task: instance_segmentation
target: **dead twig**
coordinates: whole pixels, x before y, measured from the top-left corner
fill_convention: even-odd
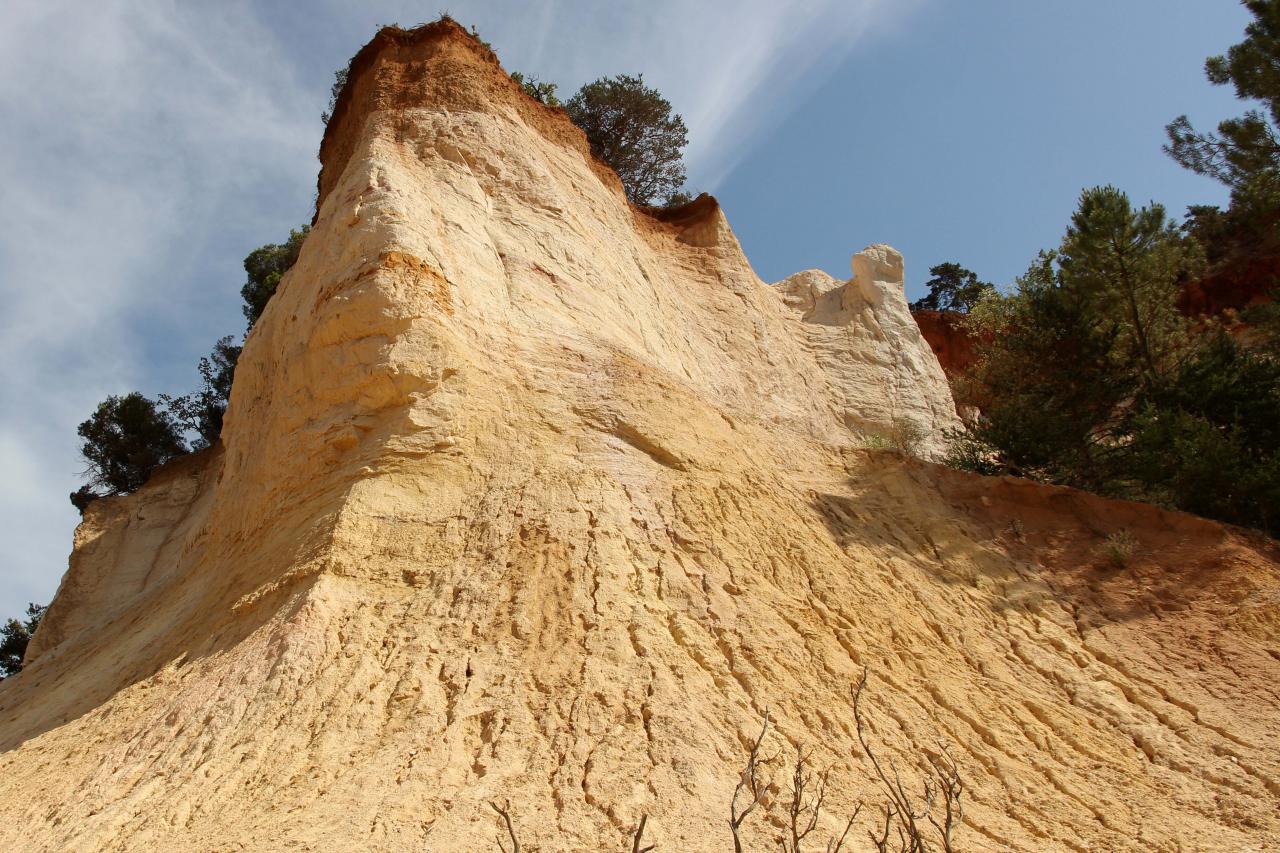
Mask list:
[[[490,801],[491,806],[504,822],[506,831],[511,843],[511,848],[508,852],[500,833],[496,839],[499,849],[504,853],[520,853],[520,846],[509,811],[510,803],[508,799],[501,808],[495,801]]]
[[[866,668],[852,691],[852,701],[857,737],[889,799],[883,807],[883,821],[879,826],[879,835],[874,831],[867,833],[879,853],[889,853],[891,837],[896,833],[898,845],[896,853],[927,853],[934,847],[927,838],[926,827],[932,826],[938,835],[938,842],[945,853],[954,853],[951,837],[956,822],[962,815],[961,797],[964,789],[958,770],[946,747],[942,745],[939,757],[927,756],[933,776],[923,779],[919,805],[906,789],[895,764],[890,760],[887,771],[867,740],[860,702],[867,680]],[[941,822],[933,815],[940,795],[942,804],[943,817]]]
[[[764,712],[761,732],[751,747],[746,765],[734,790],[730,806],[730,824],[735,853],[742,853],[743,849],[739,833],[740,828],[745,820],[762,801],[770,783],[763,775],[763,770],[772,762],[772,758],[761,758],[761,751],[769,726],[768,709]],[[746,805],[739,812],[739,798],[746,791]]]
[[[647,853],[655,849],[656,845],[651,844],[646,846],[642,846],[644,830],[647,822],[647,814],[643,814],[634,833],[631,853]]]
[[[929,761],[935,775],[937,790],[942,794],[943,812],[943,820],[941,824],[933,817],[932,810],[928,816],[928,820],[939,834],[944,853],[953,853],[951,837],[955,822],[961,817],[961,798],[964,788],[958,769],[946,745],[940,745],[938,757],[929,756]]]
[[[787,809],[789,838],[783,838],[780,843],[784,853],[803,853],[802,843],[816,829],[825,800],[830,769],[815,773],[811,770],[809,756],[797,746],[797,756],[792,775],[791,798]],[[860,803],[848,820],[841,835],[828,841],[826,848],[827,853],[839,853],[849,832],[862,807]]]

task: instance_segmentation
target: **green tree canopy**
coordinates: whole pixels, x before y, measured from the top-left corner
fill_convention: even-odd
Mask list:
[[[1280,0],[1243,0],[1254,19],[1246,28],[1244,41],[1231,47],[1225,55],[1210,57],[1205,64],[1206,76],[1215,85],[1232,85],[1239,99],[1261,102],[1263,109],[1248,110],[1243,116],[1222,121],[1216,134],[1197,132],[1186,116],[1181,116],[1168,126],[1169,143],[1165,148],[1173,158],[1191,170],[1214,177],[1238,192],[1252,192],[1265,183],[1273,192],[1280,177],[1280,141],[1276,129],[1280,122]]]
[[[193,393],[176,397],[161,394],[156,403],[139,393],[108,397],[79,428],[89,482],[70,495],[72,504],[82,511],[102,494],[124,494],[138,489],[155,468],[176,456],[213,445],[219,438],[241,349],[230,335],[217,341],[210,355],[199,360],[201,387]],[[247,281],[240,292],[244,300],[243,310],[250,327],[257,321],[284,274],[295,263],[309,228],[305,225],[292,232],[286,244],[268,244],[254,250],[244,259]],[[191,449],[187,446],[184,433],[194,434]]]
[[[1280,360],[1244,349],[1227,334],[1213,329],[1196,331],[1175,307],[1183,280],[1201,268],[1200,248],[1167,221],[1158,204],[1135,210],[1122,192],[1106,186],[1084,192],[1059,250],[1043,253],[1010,294],[987,293],[970,312],[969,324],[978,334],[977,361],[959,381],[958,393],[982,411],[969,432],[953,437],[953,464],[982,472],[1005,471],[1114,496],[1148,501],[1278,533],[1280,530]]]
[[[1063,283],[1087,302],[1095,321],[1119,332],[1113,358],[1150,378],[1169,369],[1173,357],[1185,344],[1186,320],[1176,308],[1182,282],[1202,268],[1199,245],[1186,239],[1175,225],[1167,220],[1163,206],[1156,204],[1134,210],[1126,194],[1109,185],[1084,191],[1061,246],[1060,261]]]
[[[930,267],[931,278],[926,284],[929,290],[928,294],[910,305],[911,311],[952,311],[966,313],[986,293],[994,289],[991,284],[979,280],[976,274],[954,262],[947,262]]]
[[[1148,388],[1135,400],[1127,431],[1131,439],[1125,452],[1145,499],[1198,514],[1258,528],[1280,536],[1280,361],[1240,346],[1226,333],[1217,329],[1204,338],[1170,376]]]
[[[0,677],[6,677],[21,671],[24,657],[31,638],[34,634],[47,608],[30,602],[26,611],[27,618],[23,620],[12,618],[8,619],[0,629]]]
[[[79,425],[78,433],[83,440],[81,452],[88,465],[89,486],[113,494],[132,492],[142,485],[154,469],[165,462],[188,451],[181,429],[169,412],[137,391],[123,396],[111,396],[98,406],[92,417]]]
[[[1247,257],[1280,253],[1280,53],[1280,0],[1243,0],[1253,19],[1246,28],[1244,40],[1221,55],[1208,58],[1205,65],[1206,76],[1215,85],[1232,86],[1238,99],[1257,103],[1259,107],[1220,122],[1216,133],[1198,131],[1184,114],[1168,125],[1165,151],[1184,167],[1219,180],[1231,189],[1231,207],[1225,214],[1211,215],[1217,209],[1203,206],[1192,209],[1189,223],[1216,264],[1229,264]]]
[[[1099,492],[1107,489],[1113,469],[1107,456],[1113,415],[1122,400],[1132,393],[1133,377],[1114,374],[1112,356],[1120,330],[1110,323],[1101,322],[1087,294],[1070,286],[1063,273],[1060,256],[1056,251],[1042,253],[1007,296],[992,291],[970,312],[968,324],[975,331],[977,360],[957,382],[957,397],[977,406],[983,414],[966,439],[978,441],[987,454],[968,452],[975,461],[989,457],[994,468],[1050,482],[1066,483]]]
[[[284,275],[296,262],[304,241],[311,228],[307,224],[291,231],[289,239],[283,244],[267,244],[251,252],[243,261],[248,278],[241,290],[241,295],[244,301],[243,312],[250,328],[257,322]]]
[[[673,112],[671,105],[658,91],[645,85],[641,76],[620,75],[585,84],[564,106],[571,120],[584,131],[594,153],[618,172],[628,199],[636,204],[647,205],[668,199],[684,185],[686,175],[681,153],[687,144],[687,129],[681,117]]]

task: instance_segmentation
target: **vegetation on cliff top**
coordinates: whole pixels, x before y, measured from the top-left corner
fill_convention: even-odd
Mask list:
[[[556,95],[558,84],[542,81],[534,75],[526,75],[519,71],[512,71],[510,75],[511,79],[518,84],[527,95],[541,103],[553,107],[559,107],[563,104]]]
[[[303,243],[310,229],[309,225],[303,225],[299,228],[291,231],[288,241],[281,244],[267,244],[251,252],[243,261],[248,279],[240,291],[244,304],[242,309],[250,329],[257,322],[270,299],[274,294],[283,276],[296,262]]]
[[[110,396],[98,406],[93,415],[79,426],[78,433],[83,440],[82,453],[88,464],[88,486],[112,494],[132,492],[141,486],[156,467],[189,450],[174,415],[137,391],[121,396]]]
[[[564,106],[570,119],[584,131],[593,152],[617,172],[629,201],[639,205],[649,205],[659,201],[666,202],[679,192],[687,179],[681,152],[687,144],[687,129],[681,117],[673,112],[671,105],[658,91],[644,84],[642,76],[621,75],[611,78],[602,78],[584,86]]]
[[[931,279],[925,283],[929,293],[909,305],[911,312],[926,311],[947,311],[966,313],[987,293],[995,288],[992,284],[979,280],[977,274],[953,262],[946,262],[930,267]]]
[[[216,342],[209,356],[202,357],[197,365],[202,385],[194,392],[178,396],[162,394],[153,400],[136,391],[122,396],[109,396],[77,430],[82,440],[81,454],[86,462],[86,484],[71,494],[71,502],[82,511],[97,497],[130,493],[140,487],[157,467],[182,454],[212,446],[219,438],[242,346],[229,334]],[[305,225],[291,232],[287,242],[260,246],[245,258],[246,281],[241,289],[242,309],[251,330],[285,274],[295,263],[309,227]]]
[[[670,102],[655,89],[644,84],[642,75],[621,75],[600,78],[583,86],[565,103],[556,96],[558,85],[518,71],[510,72],[510,77],[530,97],[548,106],[563,108],[568,118],[584,131],[594,154],[616,171],[629,200],[638,205],[664,204],[671,207],[691,201],[691,196],[681,190],[687,178],[682,153],[687,144],[687,129],[681,116],[674,111]],[[349,65],[336,71],[327,108],[322,114],[323,123],[328,124],[349,78]],[[471,35],[487,48],[493,49],[472,26]]]
[[[1261,101],[1267,107],[1221,123],[1216,134],[1197,132],[1184,115],[1169,125],[1167,152],[1184,167],[1220,180],[1232,190],[1229,209],[1193,206],[1182,229],[1174,226],[1157,203],[1134,210],[1126,194],[1108,186],[1085,191],[1059,248],[1043,253],[1009,293],[988,292],[974,305],[968,321],[979,357],[957,381],[957,400],[980,411],[967,432],[952,437],[952,465],[985,473],[1010,473],[1176,508],[1280,535],[1280,333],[1274,302],[1246,313],[1245,319],[1259,325],[1246,347],[1219,318],[1185,316],[1178,303],[1186,284],[1203,274],[1209,263],[1218,274],[1236,274],[1254,260],[1280,255],[1280,72],[1280,0],[1251,0],[1245,4],[1254,15],[1243,42],[1205,64],[1209,79],[1219,85],[1233,84],[1240,98]]]

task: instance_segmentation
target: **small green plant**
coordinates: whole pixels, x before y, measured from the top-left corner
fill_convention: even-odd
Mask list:
[[[947,445],[947,455],[943,461],[947,466],[955,469],[988,476],[993,476],[1006,473],[1006,469],[997,461],[997,452],[988,444],[966,429],[944,431],[944,435]]]
[[[925,431],[914,421],[901,417],[895,417],[892,422],[891,430],[888,437],[893,447],[904,453],[916,456],[925,438]]]
[[[925,436],[925,432],[914,422],[900,417],[895,417],[887,431],[883,433],[867,433],[860,436],[859,445],[862,449],[873,450],[895,450],[910,455],[916,455]]]
[[[1125,568],[1138,549],[1138,540],[1126,530],[1120,530],[1105,537],[1102,547],[1102,554],[1110,566],[1117,569]]]
[[[481,45],[493,53],[493,48],[492,44],[483,38],[480,35],[477,27],[473,24],[469,31],[471,36]],[[447,17],[447,15],[442,17]]]
[[[859,441],[859,445],[862,449],[873,450],[891,449],[893,445],[888,437],[884,435],[872,433],[868,433],[860,437]]]
[[[335,70],[335,79],[331,87],[330,96],[327,108],[322,113],[322,123],[327,126],[332,118],[340,95],[345,87],[349,77],[349,66]]]

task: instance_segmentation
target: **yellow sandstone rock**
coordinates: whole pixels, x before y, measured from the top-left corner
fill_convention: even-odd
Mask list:
[[[661,213],[635,209],[563,114],[524,97],[485,48],[447,21],[410,32],[386,29],[358,55],[325,139],[316,227],[244,347],[220,447],[167,465],[133,496],[95,501],[77,532],[70,568],[18,676],[0,687],[0,849],[92,851],[493,851],[500,823],[489,802],[506,803],[525,851],[626,850],[641,815],[657,851],[730,851],[729,802],[766,711],[776,786],[742,827],[747,850],[776,850],[795,749],[832,773],[814,850],[865,802],[845,849],[862,850],[884,797],[856,740],[849,690],[866,668],[866,734],[911,788],[946,743],[966,785],[956,850],[1245,850],[1280,844],[1280,589],[1275,542],[1193,518],[1009,479],[974,478],[891,450],[864,450],[865,437],[912,423],[926,458],[955,417],[942,371],[905,310],[901,255],[882,245],[857,254],[848,284],[811,270],[769,287],[755,276],[714,199]],[[1122,572],[1101,557],[1105,536],[1122,529],[1139,543]]]

